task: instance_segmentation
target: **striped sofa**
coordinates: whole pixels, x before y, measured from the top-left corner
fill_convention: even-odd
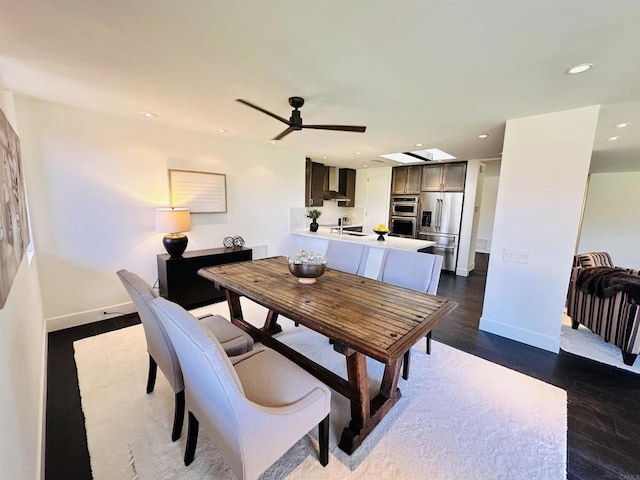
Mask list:
[[[619,292],[613,296],[606,298],[584,292],[576,287],[576,281],[581,269],[599,266],[613,266],[610,256],[605,252],[592,252],[574,256],[574,265],[571,276],[567,306],[567,312],[572,320],[572,328],[577,329],[579,324],[583,324],[593,332],[601,336],[605,341],[610,342],[621,348],[624,363],[632,366],[640,352],[640,305],[623,292]],[[629,274],[640,275],[640,270],[630,269],[625,269]]]

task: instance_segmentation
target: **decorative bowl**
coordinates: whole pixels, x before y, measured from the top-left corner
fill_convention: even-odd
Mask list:
[[[327,265],[323,263],[318,264],[306,263],[289,263],[288,265],[290,273],[298,278],[298,282],[306,284],[310,284],[315,283],[317,278],[324,274]]]
[[[377,239],[379,241],[385,241],[384,235],[388,234],[389,232],[388,230],[384,231],[382,230],[378,230],[374,229],[373,232],[379,235]]]
[[[326,267],[327,261],[326,257],[318,253],[301,250],[294,255],[288,258],[288,263],[289,271],[296,277],[300,283],[309,284],[315,283],[317,278],[324,274]]]

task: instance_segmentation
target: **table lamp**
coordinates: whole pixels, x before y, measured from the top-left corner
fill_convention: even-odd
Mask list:
[[[163,246],[172,259],[181,257],[187,246],[188,242],[188,238],[183,232],[190,231],[191,227],[190,216],[190,211],[185,208],[157,208],[156,213],[155,222],[156,232],[167,233],[163,238]]]

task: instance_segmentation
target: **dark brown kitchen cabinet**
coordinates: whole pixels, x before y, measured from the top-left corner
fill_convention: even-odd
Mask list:
[[[420,194],[421,180],[422,166],[418,165],[416,166],[393,167],[392,172],[391,194]]]
[[[466,175],[466,162],[449,163],[429,165],[423,165],[422,171],[421,191],[432,192],[446,191],[447,192],[463,192],[464,190]]]
[[[312,162],[310,158],[306,158],[305,205],[305,207],[314,207],[323,206],[323,198],[325,189],[326,177],[326,168],[324,164]]]
[[[184,252],[182,257],[172,258],[167,254],[161,254],[157,255],[159,295],[188,309],[195,308],[222,300],[225,296],[224,292],[216,289],[212,282],[198,275],[198,270],[202,268],[243,261],[252,260],[252,249],[243,247],[237,248],[217,248]]]
[[[353,207],[355,203],[356,169],[341,168],[339,171],[339,192],[347,197],[350,201],[342,200],[338,200],[338,206],[345,207]]]

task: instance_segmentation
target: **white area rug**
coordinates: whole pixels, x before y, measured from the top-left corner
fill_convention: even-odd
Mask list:
[[[610,343],[605,342],[603,338],[598,335],[593,333],[586,327],[581,324],[577,330],[571,329],[571,319],[565,313],[563,320],[561,331],[561,349],[567,352],[620,368],[640,374],[640,359],[636,359],[633,366],[624,365],[620,348]]]
[[[338,439],[347,420],[348,402],[334,391],[332,396],[330,462],[324,469],[317,460],[317,430],[312,430],[263,475],[262,479],[456,479],[566,479],[566,391],[433,341],[431,356],[426,356],[423,342],[413,351],[410,381],[400,380],[402,398],[353,455],[349,457],[337,448]],[[181,438],[172,444],[170,437],[173,412],[173,393],[160,371],[153,394],[146,395],[147,357],[142,327],[140,325],[75,342],[74,346],[94,479],[235,479],[214,446],[201,431],[194,462],[186,468],[182,461],[186,436],[186,426]],[[279,338],[335,371],[345,373],[344,357],[334,352],[325,338],[303,327],[295,328],[291,322],[282,320],[284,331]],[[372,360],[367,365],[376,388],[382,375],[382,365]],[[213,308],[229,316],[225,306]]]

